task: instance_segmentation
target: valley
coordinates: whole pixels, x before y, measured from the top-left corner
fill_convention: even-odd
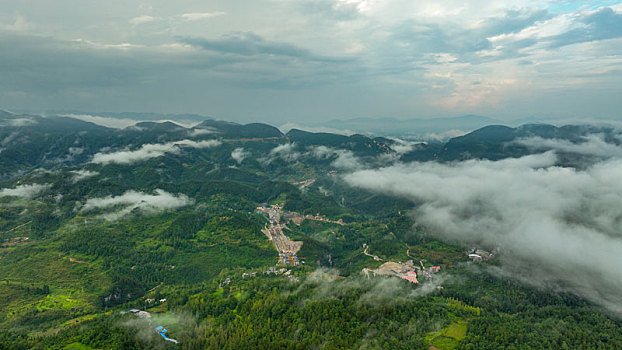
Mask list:
[[[504,241],[441,234],[455,214],[462,218],[475,217],[493,196],[480,196],[467,206],[443,207],[453,200],[431,191],[441,202],[411,200],[409,193],[444,189],[440,185],[413,186],[409,177],[430,166],[433,171],[476,152],[515,163],[522,157],[542,157],[529,146],[503,147],[508,137],[489,137],[490,132],[523,139],[527,132],[537,135],[550,134],[550,128],[526,127],[479,131],[447,141],[446,145],[416,145],[408,152],[394,152],[396,142],[382,137],[350,136],[292,130],[286,134],[266,124],[245,125],[208,120],[188,129],[171,123],[145,123],[126,129],[110,129],[65,118],[4,115],[4,120],[31,119],[30,125],[0,129],[3,138],[13,135],[0,152],[3,175],[0,190],[0,349],[174,349],[292,348],[491,349],[527,346],[534,348],[578,347],[613,348],[620,346],[622,323],[607,307],[571,290],[555,291],[532,284],[548,266],[533,269],[514,264],[526,258]],[[579,154],[566,153],[554,166],[569,166],[584,159]],[[382,182],[388,175],[377,171],[400,171],[395,191]],[[417,215],[430,208],[446,216],[438,227],[429,215]],[[535,272],[523,280],[509,273],[516,267]],[[459,233],[467,232],[469,220],[461,222]],[[14,156],[20,150],[31,152],[30,158]],[[438,175],[451,185],[451,172]],[[484,149],[476,138],[491,138]],[[372,188],[363,187],[368,178],[374,180]],[[423,159],[430,156],[442,160],[426,163]],[[149,323],[135,315],[149,315]],[[451,187],[451,193],[460,193],[460,187]],[[494,220],[508,216],[502,211]]]

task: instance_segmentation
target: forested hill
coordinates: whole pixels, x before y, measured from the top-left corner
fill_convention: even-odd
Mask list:
[[[261,123],[241,124],[210,119],[201,122],[192,127],[186,127],[170,122],[143,122],[121,129],[110,128],[73,118],[56,116],[44,117],[33,115],[19,115],[0,110],[0,176],[5,178],[37,169],[52,169],[61,166],[82,164],[91,160],[100,150],[135,149],[145,144],[158,144],[183,140],[271,139],[283,143],[288,142],[302,148],[320,146],[351,151],[358,156],[377,156],[383,154],[397,154],[402,161],[450,161],[470,159],[500,159],[541,152],[552,147],[545,145],[530,145],[520,142],[529,139],[561,140],[576,144],[584,143],[589,135],[604,135],[605,141],[616,144],[620,143],[613,128],[571,125],[559,127],[543,124],[529,124],[514,128],[498,125],[487,126],[444,142],[429,140],[407,140],[411,146],[409,150],[401,152],[395,147],[401,144],[394,139],[379,137],[372,138],[358,134],[349,136],[330,133],[316,133],[293,129],[285,134],[275,127]],[[577,155],[571,151],[562,153],[567,164],[575,165],[584,159],[577,160]]]
[[[353,151],[357,154],[374,156],[384,153],[390,153],[392,141],[387,139],[371,139],[363,135],[347,136],[331,134],[313,133],[292,130],[285,136],[275,127],[260,123],[243,124],[213,120],[206,120],[192,127],[186,127],[170,122],[141,122],[123,129],[109,128],[69,117],[24,115],[18,115],[7,112],[0,112],[0,176],[7,177],[38,169],[52,169],[60,166],[81,164],[90,161],[94,155],[103,149],[107,150],[124,149],[132,150],[147,144],[158,144],[184,140],[201,141],[205,140],[268,139],[283,143],[289,141],[303,147],[314,145],[321,145]],[[335,139],[342,140],[335,143]]]

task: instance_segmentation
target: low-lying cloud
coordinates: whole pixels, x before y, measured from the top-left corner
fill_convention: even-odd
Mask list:
[[[178,208],[193,204],[195,202],[187,196],[183,194],[174,195],[158,188],[153,195],[151,194],[130,190],[119,196],[109,196],[101,198],[89,198],[81,208],[81,212],[87,212],[99,209],[115,208],[121,206],[120,210],[102,214],[99,216],[107,220],[113,221],[121,218],[133,212],[138,211],[143,213],[152,214],[166,210]]]
[[[250,154],[244,150],[245,149],[241,147],[233,150],[231,154],[231,158],[235,160],[238,164],[241,164],[244,159]]]
[[[572,142],[568,140],[560,139],[547,139],[539,137],[533,137],[516,140],[512,144],[522,145],[532,150],[539,151],[554,150],[562,152],[571,153],[582,155],[595,156],[603,158],[622,157],[622,147],[612,142],[608,142],[604,134],[597,133],[584,136],[580,142]],[[618,142],[622,141],[620,138]]]
[[[70,178],[70,182],[74,183],[74,184],[80,181],[99,175],[99,172],[86,170],[75,170],[77,171],[73,171],[69,172],[74,175]]]
[[[399,278],[383,276],[370,278],[366,278],[361,275],[357,276],[351,276],[345,279],[339,279],[339,270],[331,269],[321,268],[316,270],[307,277],[298,290],[299,291],[309,287],[313,288],[312,299],[319,299],[336,298],[341,297],[349,291],[356,289],[360,289],[364,291],[358,301],[363,304],[373,305],[383,303],[392,303],[397,304],[405,302],[415,298],[423,297],[437,292],[439,287],[451,277],[443,274],[434,275],[432,278],[425,280],[414,288],[410,284]]]
[[[498,161],[474,160],[448,164],[441,164],[436,162],[403,164],[372,170],[358,171],[345,176],[345,180],[353,186],[409,199],[419,204],[413,213],[418,223],[423,224],[449,241],[466,245],[481,245],[492,248],[499,247],[505,273],[537,286],[569,291],[622,315],[622,243],[622,181],[622,159],[614,158],[597,163],[583,170],[555,166],[558,157],[552,151],[540,154]]]
[[[339,129],[322,126],[306,126],[295,123],[289,122],[280,126],[279,129],[281,132],[286,133],[293,129],[296,129],[309,132],[318,133],[328,133],[344,135],[349,136],[356,134],[356,132],[348,129]]]
[[[173,154],[177,154],[181,153],[181,147],[198,148],[208,148],[220,146],[221,142],[217,140],[194,141],[190,140],[181,140],[160,144],[144,144],[139,149],[131,151],[121,151],[109,153],[98,153],[93,156],[92,163],[105,164],[115,163],[120,164],[130,164],[141,161],[162,156],[167,153]]]
[[[0,197],[8,197],[6,196],[17,197],[27,199],[31,199],[37,196],[51,187],[51,185],[47,184],[30,184],[28,185],[20,185],[13,188],[8,188],[0,189]]]
[[[279,145],[274,148],[270,151],[269,156],[268,163],[276,158],[280,158],[286,161],[291,162],[297,161],[300,158],[301,154],[300,152],[296,151],[296,143],[287,143],[285,144]]]

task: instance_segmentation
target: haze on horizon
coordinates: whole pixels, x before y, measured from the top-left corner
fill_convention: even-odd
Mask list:
[[[361,117],[423,118],[478,114],[504,120],[527,118],[566,120],[597,119],[620,119],[622,88],[622,1],[447,1],[365,0],[145,1],[131,2],[123,1],[63,0],[53,1],[0,1],[0,108],[37,110],[140,111],[167,113],[197,113],[227,120],[246,121],[258,120],[279,123]]]

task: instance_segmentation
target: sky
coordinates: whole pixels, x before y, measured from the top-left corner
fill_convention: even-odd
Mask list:
[[[0,0],[0,108],[10,110],[66,110],[122,112],[195,113],[232,121],[299,122],[363,117],[428,118],[477,114],[504,120],[531,118],[544,120],[621,119],[622,97],[622,1],[551,1],[503,0],[492,1],[332,0],[228,0],[190,1]]]

